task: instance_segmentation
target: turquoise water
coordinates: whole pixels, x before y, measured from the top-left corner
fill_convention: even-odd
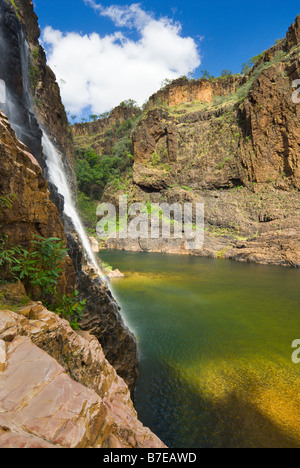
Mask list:
[[[112,280],[112,289],[121,306],[124,319],[137,336],[140,355],[140,374],[136,390],[135,406],[143,423],[151,428],[169,447],[178,448],[215,447],[300,447],[300,365],[292,364],[292,341],[300,338],[300,271],[294,269],[246,264],[222,260],[173,255],[106,251],[102,251],[101,258],[125,274],[125,279]]]

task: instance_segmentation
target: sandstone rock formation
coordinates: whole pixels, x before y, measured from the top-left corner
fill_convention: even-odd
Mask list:
[[[230,93],[234,93],[245,81],[244,77],[232,76],[225,80],[215,81],[215,82],[208,79],[204,79],[197,81],[196,80],[191,82],[186,78],[180,78],[167,85],[162,89],[149,98],[148,107],[157,105],[158,103],[173,107],[196,101],[208,103],[212,102],[215,96],[224,96]]]
[[[249,74],[209,79],[192,80],[180,79],[168,85],[151,97],[131,134],[134,162],[132,179],[126,190],[130,203],[139,202],[150,203],[173,202],[205,203],[205,243],[203,249],[196,251],[187,251],[182,240],[150,239],[113,239],[107,241],[107,247],[120,249],[192,254],[289,266],[299,266],[300,236],[300,197],[299,193],[300,175],[299,119],[300,105],[293,102],[293,84],[300,76],[300,17],[298,16],[284,39],[260,55]],[[102,200],[117,205],[119,196],[123,189],[117,191],[111,186],[107,186]],[[75,136],[76,150],[79,144]]]
[[[7,119],[0,109],[0,196],[12,197],[12,207],[3,206],[0,212],[1,235],[8,236],[8,244],[12,246],[21,245],[25,248],[30,249],[32,240],[38,235],[46,238],[59,237],[67,247],[67,244],[64,228],[59,216],[58,210],[51,200],[47,183],[43,177],[41,168],[35,158],[23,144],[17,140],[14,132],[11,128]],[[75,271],[71,260],[68,256],[64,265],[64,272],[60,284],[61,292],[72,292],[76,283]]]
[[[94,121],[96,122],[76,124],[71,127],[73,136],[76,140],[76,146],[78,151],[85,151],[86,148],[90,148],[96,151],[100,155],[109,155],[114,145],[122,135],[122,131],[120,131],[120,126],[124,123],[136,118],[139,113],[138,109],[124,106],[119,106],[112,110],[112,111],[108,117]]]
[[[130,396],[129,389],[106,359],[97,339],[87,332],[71,330],[69,323],[44,308],[42,304],[29,302],[16,313],[8,310],[0,311],[0,447],[27,448],[65,447],[70,448],[161,448],[165,445],[138,421]]]
[[[112,363],[133,391],[137,375],[137,348],[134,336],[125,326],[122,320],[119,308],[106,285],[95,274],[93,278],[87,274],[79,240],[72,224],[63,214],[64,201],[52,184],[46,184],[47,170],[41,144],[42,131],[41,126],[47,131],[60,154],[66,170],[75,189],[75,179],[73,171],[73,153],[72,140],[65,111],[61,101],[58,84],[52,71],[47,67],[45,54],[38,42],[39,29],[31,0],[18,0],[13,5],[10,1],[0,0],[0,38],[0,79],[4,79],[14,105],[9,117],[15,129],[21,129],[19,137],[27,148],[18,141],[2,113],[0,117],[3,127],[1,138],[3,165],[0,170],[0,195],[6,197],[14,194],[15,204],[11,210],[4,210],[1,219],[4,235],[9,235],[9,241],[13,247],[20,244],[27,249],[36,234],[46,237],[58,237],[63,240],[69,252],[64,274],[61,279],[61,292],[72,292],[76,286],[82,298],[87,300],[87,308],[83,325],[89,323],[104,349],[112,358]],[[24,65],[28,65],[28,78],[24,72]],[[2,105],[8,111],[11,106]],[[43,172],[38,168],[37,158]],[[14,69],[13,79],[9,78]],[[21,119],[15,123],[16,116]],[[28,46],[30,57],[27,58]],[[21,155],[20,148],[26,155]]]
[[[31,62],[31,70],[30,75],[33,104],[38,117],[39,121],[47,131],[53,141],[64,158],[64,163],[71,173],[74,165],[73,154],[73,145],[72,138],[70,134],[68,120],[65,109],[61,101],[60,90],[54,73],[47,64],[44,50],[39,43],[40,31],[38,23],[38,19],[34,11],[32,0],[15,0],[15,4],[19,18],[24,26],[27,40],[30,48]]]

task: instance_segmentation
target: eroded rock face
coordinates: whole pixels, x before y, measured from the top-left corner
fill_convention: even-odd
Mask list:
[[[136,339],[129,329],[125,325],[121,315],[121,309],[113,297],[107,283],[85,265],[79,243],[75,236],[69,233],[67,236],[70,253],[75,268],[80,298],[86,300],[86,308],[80,323],[81,328],[90,332],[99,340],[107,358],[114,367],[118,373],[125,381],[133,393],[138,374],[138,355]]]
[[[182,240],[151,239],[147,240],[122,239],[110,240],[106,244],[110,248],[203,255],[287,266],[299,266],[300,236],[300,192],[300,138],[299,127],[300,105],[293,101],[294,83],[300,76],[300,16],[298,16],[284,39],[264,53],[248,76],[196,81],[180,80],[174,82],[151,97],[147,109],[143,114],[132,135],[134,161],[132,183],[128,191],[131,203],[139,202],[150,203],[205,203],[205,242],[203,248],[196,251],[187,251]],[[120,193],[108,187],[102,199],[117,204]]]
[[[300,189],[300,170],[299,151],[300,131],[299,126],[300,106],[292,101],[293,90],[292,82],[300,77],[300,51],[291,56],[291,60],[266,69],[255,82],[250,97],[245,101],[244,105],[240,110],[240,117],[243,125],[244,137],[240,143],[239,154],[240,162],[246,169],[243,179],[244,184],[248,181],[260,183],[266,183],[270,181],[276,181],[280,176],[284,176],[293,187]]]
[[[19,18],[24,27],[26,38],[30,49],[31,71],[31,86],[32,100],[38,119],[41,124],[47,131],[52,140],[56,145],[59,151],[63,156],[63,160],[70,175],[74,180],[73,167],[74,161],[73,157],[74,153],[72,139],[69,130],[67,115],[61,100],[60,90],[55,75],[51,69],[47,66],[46,57],[43,47],[39,43],[40,31],[38,23],[38,18],[34,11],[32,0],[15,0]]]
[[[91,280],[91,276],[82,271],[81,273],[77,274],[79,283],[79,290],[82,296],[86,298],[86,311],[83,315],[80,325],[82,329],[87,331],[96,336],[101,344],[107,359],[116,370],[118,374],[122,377],[133,393],[138,375],[138,359],[137,344],[134,336],[125,325],[120,314],[120,308],[114,299],[107,285],[102,284],[98,281]]]
[[[41,140],[42,134],[37,121],[33,114],[29,109],[29,105],[30,96],[27,95],[27,80],[23,75],[27,51],[24,40],[25,34],[10,2],[6,2],[6,0],[0,0],[0,78],[5,84],[6,98],[5,102],[0,102],[0,107],[8,117],[18,135],[19,139],[30,148],[35,157],[44,168]]]
[[[141,448],[161,448],[165,445],[148,429],[139,422],[131,400],[129,389],[106,359],[97,339],[86,332],[74,332],[67,321],[61,319],[43,307],[41,303],[29,303],[16,313],[9,311],[0,311],[0,447],[40,447]]]
[[[128,122],[138,116],[139,112],[137,109],[128,107],[118,106],[110,112],[110,115],[106,118],[101,119],[94,122],[74,124],[71,128],[73,137],[76,144],[76,148],[78,152],[84,152],[87,148],[91,148],[96,151],[99,155],[109,155],[111,152],[114,145],[122,136],[122,132],[120,132],[120,127],[124,122]]]
[[[149,102],[150,106],[158,103],[166,104],[171,107],[177,106],[183,103],[187,103],[195,101],[199,101],[208,103],[212,102],[213,98],[217,96],[224,96],[230,93],[234,93],[239,86],[244,83],[244,77],[236,77],[232,76],[225,80],[213,81],[210,80],[190,81],[186,78],[181,78],[174,81],[150,97]]]
[[[56,207],[50,199],[47,183],[43,177],[41,168],[37,161],[29,151],[27,147],[18,141],[4,114],[0,110],[0,196],[12,197],[12,207],[3,206],[0,213],[1,234],[8,236],[8,244],[14,246],[21,245],[27,249],[31,249],[31,242],[37,235],[47,238],[58,237],[67,245],[64,229]],[[75,271],[71,260],[68,256],[64,264],[64,271],[60,287],[61,292],[72,291],[76,283]]]

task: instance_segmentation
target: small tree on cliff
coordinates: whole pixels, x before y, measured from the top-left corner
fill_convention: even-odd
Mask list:
[[[94,122],[98,119],[98,115],[96,114],[91,114],[89,117],[90,120]]]

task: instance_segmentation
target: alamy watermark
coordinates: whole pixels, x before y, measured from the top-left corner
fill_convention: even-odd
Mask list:
[[[300,364],[300,339],[296,339],[298,340],[294,340],[294,342],[292,344],[292,348],[295,349],[295,350],[292,355],[292,360],[294,364]]]
[[[129,238],[134,239],[181,239],[185,244],[185,248],[189,250],[198,250],[202,248],[204,243],[204,203],[198,203],[194,204],[188,203],[181,204],[177,203],[170,204],[166,203],[133,203],[128,208],[128,197],[125,195],[119,197],[119,207],[109,203],[103,203],[98,206],[97,211],[97,216],[101,218],[97,225],[97,236],[101,239],[125,239]]]
[[[300,102],[300,79],[298,79],[293,81],[292,86],[294,88],[298,88],[293,92],[292,96],[292,100],[294,104],[299,104]]]

